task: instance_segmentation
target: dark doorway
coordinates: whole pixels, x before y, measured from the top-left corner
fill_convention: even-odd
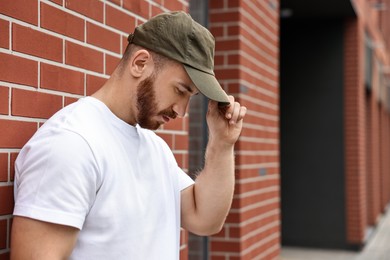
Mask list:
[[[345,195],[344,165],[343,114],[343,18],[316,18],[312,17],[298,18],[281,19],[280,71],[281,147],[281,187],[282,209],[282,244],[287,245],[342,248],[346,246]]]

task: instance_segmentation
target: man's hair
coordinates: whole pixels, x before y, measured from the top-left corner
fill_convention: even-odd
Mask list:
[[[169,58],[143,47],[133,44],[128,44],[126,48],[122,58],[119,65],[119,70],[122,75],[123,70],[127,64],[132,54],[137,51],[141,49],[145,49],[146,50],[151,54],[154,64],[155,68],[155,72],[157,73],[166,65],[170,62],[174,61],[173,60]]]

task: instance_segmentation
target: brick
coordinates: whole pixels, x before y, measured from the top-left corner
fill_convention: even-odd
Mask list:
[[[63,0],[48,0],[50,1],[57,4],[61,6],[63,6]]]
[[[0,53],[0,80],[8,82],[27,85],[32,86],[37,86],[38,78],[37,79],[38,71],[38,66],[36,61],[34,61],[8,54]]]
[[[219,70],[221,69],[217,69],[215,70],[216,78],[219,80],[226,80],[237,79],[240,74],[240,71],[237,69],[227,69]]]
[[[174,153],[174,157],[177,163],[180,168],[184,169],[183,160],[183,154]]]
[[[7,245],[7,220],[5,219],[1,220],[0,221],[0,249],[6,249]]]
[[[88,22],[87,25],[87,42],[94,45],[105,49],[113,52],[120,53],[120,35],[108,30],[104,28]]]
[[[62,108],[62,97],[60,96],[44,93],[36,91],[30,91],[19,89],[13,89],[12,94],[12,105],[11,109],[12,111],[12,115],[47,119],[60,109]]]
[[[166,130],[182,130],[183,128],[183,124],[184,120],[186,120],[185,118],[181,118],[177,117],[176,119],[168,121],[170,122],[168,123],[163,125],[163,129]]]
[[[99,1],[93,0],[65,0],[65,7],[69,9],[79,13],[93,19],[94,20],[99,22],[103,22],[103,3]]]
[[[163,8],[162,10],[161,7],[152,5],[152,16],[155,16],[164,12]]]
[[[131,0],[123,0],[123,7],[128,10],[145,18],[149,18],[149,3],[144,0],[137,1]]]
[[[171,134],[163,133],[159,132],[158,135],[166,142],[169,147],[173,147],[173,135]]]
[[[8,153],[0,153],[0,182],[4,182],[8,181]]]
[[[241,30],[240,26],[236,25],[231,25],[233,26],[228,26],[227,30],[228,36],[235,36],[240,35],[240,33],[244,30]]]
[[[41,27],[60,34],[82,41],[84,41],[84,20],[73,15],[65,12],[59,9],[43,3],[41,3]]]
[[[240,252],[240,243],[231,241],[211,241],[210,245],[210,249],[213,251],[234,252]]]
[[[73,43],[67,41],[65,45],[66,46],[65,51],[65,62],[70,65],[101,73],[103,72],[103,53],[97,51],[90,48],[86,47]]]
[[[228,2],[227,0],[228,6],[228,8],[231,8],[240,7],[240,4],[241,0],[229,0]]]
[[[209,1],[209,8],[212,9],[223,9],[225,4],[225,1]]]
[[[4,20],[0,19],[0,48],[4,48],[8,49],[9,47],[9,22]]]
[[[235,22],[240,21],[240,13],[237,11],[234,11],[230,12],[216,13],[210,16],[210,23],[218,23],[231,22]]]
[[[187,247],[182,248],[181,246],[180,253],[180,257],[179,259],[183,260],[187,260],[188,258],[188,247]]]
[[[86,82],[86,94],[87,96],[91,95],[103,86],[107,79],[91,75],[87,75]]]
[[[216,43],[216,51],[223,51],[236,50],[240,49],[240,41],[238,40],[221,40]]]
[[[215,38],[225,36],[225,26],[223,25],[219,25],[221,26],[212,26],[214,27],[210,28],[210,31]]]
[[[43,63],[41,63],[41,68],[40,73],[41,71],[40,83],[41,88],[61,91],[69,93],[77,94],[82,95],[84,94],[84,73],[64,68]]]
[[[25,122],[12,120],[8,120],[0,119],[0,129],[2,129],[2,133],[0,136],[0,147],[5,148],[21,148],[31,137],[35,133],[37,129],[36,123],[32,122]]]
[[[15,161],[18,155],[18,153],[11,153],[10,156],[10,181],[14,181],[15,171]]]
[[[174,135],[174,145],[173,149],[178,150],[188,150],[188,135]]]
[[[9,110],[9,88],[7,87],[0,86],[0,114],[8,114]]]
[[[227,64],[229,65],[233,65],[240,64],[241,59],[241,55],[235,54],[230,54],[232,55],[228,55],[227,58]]]
[[[121,6],[121,0],[108,0],[108,1],[113,3],[119,6]]]
[[[186,8],[181,1],[177,0],[172,0],[168,1],[165,1],[164,4],[165,7],[170,10],[180,10],[187,11]]]
[[[37,25],[38,23],[38,0],[31,0],[27,1],[23,0],[15,0],[11,1],[8,0],[4,1],[0,1],[0,13],[31,24]]]
[[[13,39],[12,48],[15,52],[16,51],[47,59],[55,61],[62,62],[63,56],[63,46],[62,39],[32,29],[27,27],[21,26],[17,24],[13,24],[12,29],[12,35]]]
[[[0,186],[0,215],[3,215],[12,214],[13,210],[14,201],[13,192],[13,186]]]
[[[226,65],[225,62],[226,64],[225,59],[225,55],[216,55],[214,58],[215,65]]]
[[[135,25],[135,18],[119,10],[108,5],[106,5],[106,25],[110,26],[126,33],[129,33],[134,31]]]
[[[106,54],[106,70],[105,74],[110,75],[113,73],[119,63],[120,59],[121,58],[119,58]]]
[[[128,44],[128,42],[127,37],[124,37],[123,35],[122,40],[122,49],[121,53],[122,55],[125,51]]]
[[[65,106],[69,105],[79,100],[78,99],[78,98],[69,97],[65,97],[65,103],[64,101]]]

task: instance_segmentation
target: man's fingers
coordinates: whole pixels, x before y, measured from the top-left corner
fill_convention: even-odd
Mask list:
[[[225,116],[227,119],[231,119],[233,115],[234,109],[234,97],[230,95],[228,96],[230,103],[231,104],[227,106],[229,107],[227,107],[225,112]]]
[[[247,111],[247,108],[245,106],[241,106],[240,111],[238,118],[238,121],[242,120],[245,116]]]
[[[240,104],[238,102],[234,102],[233,109],[231,110],[233,110],[231,118],[229,121],[229,124],[235,124],[237,121],[238,117],[240,113]]]
[[[244,118],[246,113],[247,109],[246,107],[240,105],[240,103],[236,102],[235,101],[234,97],[230,95],[228,97],[230,101],[230,105],[224,106],[218,106],[218,102],[211,100],[210,99],[209,106],[209,112],[212,112],[218,109],[221,115],[225,117],[228,121],[229,124],[231,125],[235,124]]]
[[[242,106],[237,102],[235,102],[234,105],[234,111],[232,117],[229,122],[229,124],[234,124],[238,122],[244,118],[246,114],[247,108],[243,106]]]

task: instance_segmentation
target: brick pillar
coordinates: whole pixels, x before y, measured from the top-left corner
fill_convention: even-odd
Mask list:
[[[264,1],[236,0],[232,1],[210,1],[210,29],[216,37],[216,62],[215,71],[220,82],[225,89],[244,105],[249,107],[242,134],[235,148],[236,156],[236,187],[233,204],[225,225],[221,233],[211,238],[211,259],[274,259],[279,255],[280,247],[279,242],[280,238],[279,151],[279,78],[278,66],[279,44],[279,1]]]
[[[359,20],[352,18],[347,18],[345,23],[344,42],[344,110],[345,160],[346,199],[346,205],[347,243],[358,246],[362,245],[365,237],[366,218],[366,179],[365,128],[365,108],[364,95],[365,91],[363,81],[363,56],[363,49],[364,37],[362,26]]]
[[[381,167],[380,171],[381,191],[381,198],[380,203],[382,212],[384,211],[389,202],[390,173],[389,164],[389,155],[390,157],[389,148],[390,148],[389,141],[389,129],[390,131],[389,124],[389,115],[383,103],[380,112],[380,139],[381,137],[380,149]]]
[[[367,136],[366,140],[367,170],[366,169],[367,175],[367,224],[373,226],[371,225],[375,225],[376,221],[375,210],[374,211],[375,203],[374,197],[375,187],[374,183],[373,160],[373,150],[374,150],[372,141],[373,137],[372,133],[373,131],[371,121],[372,123],[372,105],[371,94],[365,97],[366,103],[366,130]]]
[[[372,87],[369,94],[366,95],[366,124],[367,128],[366,135],[367,136],[366,140],[367,148],[366,152],[367,158],[367,199],[367,225],[374,226],[377,224],[378,218],[381,212],[380,201],[380,193],[381,189],[380,184],[380,144],[379,121],[379,112],[378,93],[380,88],[379,73],[377,63],[373,62],[373,75]]]

